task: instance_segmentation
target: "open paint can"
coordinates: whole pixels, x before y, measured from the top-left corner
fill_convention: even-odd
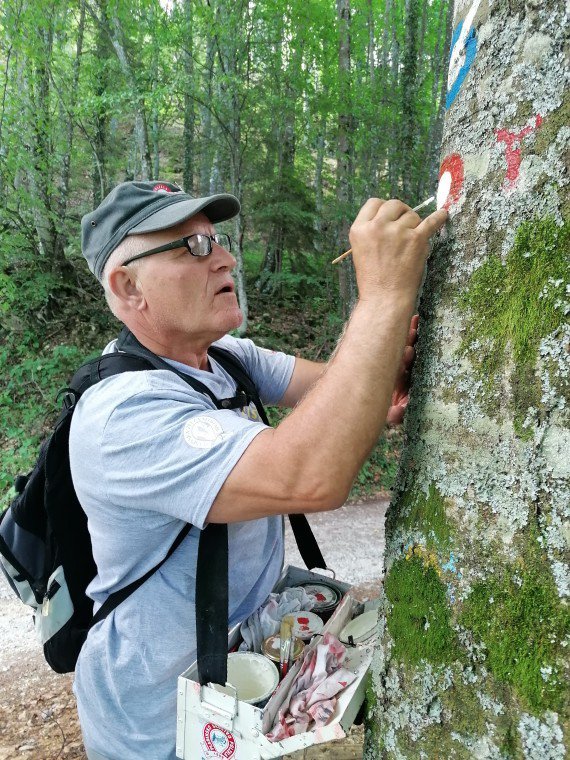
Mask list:
[[[246,652],[236,652],[228,654],[227,669],[227,681],[236,689],[238,700],[260,707],[264,706],[279,683],[279,672],[275,664],[266,657],[258,653]]]

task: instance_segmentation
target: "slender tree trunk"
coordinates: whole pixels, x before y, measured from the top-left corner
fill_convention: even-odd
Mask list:
[[[321,254],[323,250],[322,229],[323,205],[323,171],[326,137],[326,118],[323,116],[321,120],[321,124],[317,135],[314,188],[315,192],[315,219],[314,223],[315,237],[315,248]]]
[[[149,144],[146,111],[143,96],[140,92],[138,83],[130,60],[127,51],[122,28],[116,9],[112,9],[107,16],[101,15],[107,26],[109,35],[124,74],[129,84],[134,97],[135,119],[134,131],[136,151],[140,164],[140,173],[138,169],[138,160],[134,166],[134,176],[144,180],[150,179],[152,162]]]
[[[62,165],[57,204],[58,232],[55,246],[56,250],[56,259],[61,262],[64,260],[66,238],[66,234],[63,224],[66,218],[70,186],[71,164],[75,123],[73,116],[76,106],[79,87],[79,76],[83,50],[83,41],[85,26],[85,19],[86,13],[85,2],[81,2],[80,9],[80,16],[77,31],[76,53],[73,65],[73,72],[69,102],[67,106],[68,114],[66,121],[66,129],[65,146],[62,161]]]
[[[388,171],[389,191],[390,197],[398,197],[400,186],[398,179],[400,175],[401,159],[401,132],[400,121],[391,116],[391,138],[388,150]],[[400,88],[400,48],[396,32],[398,20],[396,4],[391,1],[391,15],[392,39],[390,59],[391,57],[391,64],[390,91],[396,98]]]
[[[283,76],[283,82],[281,102],[282,115],[277,128],[277,175],[275,179],[276,197],[278,203],[285,202],[290,191],[289,186],[293,178],[296,146],[295,139],[295,114],[297,95],[295,85],[298,80],[301,67],[303,46],[298,38],[291,52]],[[274,289],[270,279],[270,275],[278,275],[282,272],[283,264],[285,236],[285,227],[290,223],[282,214],[278,214],[271,223],[268,239],[266,255],[260,278],[260,286],[264,281],[267,286],[263,290]],[[284,60],[281,54],[278,59]]]
[[[444,66],[442,74],[438,68],[437,76],[434,80],[434,99],[438,99],[438,109],[433,115],[430,124],[430,130],[428,138],[429,185],[430,189],[436,187],[439,168],[439,147],[441,143],[444,123],[447,86],[447,70]],[[443,37],[443,53],[442,58],[445,63],[449,60],[453,13],[453,8],[445,3],[445,31]],[[439,80],[439,96],[435,86]],[[420,192],[418,196],[424,198],[424,193]]]
[[[32,154],[32,161],[27,173],[27,177],[31,193],[35,201],[33,205],[36,229],[41,252],[45,255],[51,269],[57,271],[63,263],[56,246],[57,234],[53,204],[52,132],[50,95],[51,91],[50,81],[53,47],[53,13],[37,31],[38,46],[41,53],[34,63],[30,61],[28,76],[24,75],[31,106]]]
[[[188,193],[193,193],[194,179],[194,164],[195,142],[194,138],[195,122],[194,81],[193,42],[193,11],[192,6],[193,0],[184,0],[184,14],[185,42],[184,59],[185,81],[184,104],[184,131],[183,135],[184,151],[183,185]]]
[[[98,24],[95,30],[95,57],[99,67],[97,74],[94,78],[93,84],[96,101],[94,118],[93,163],[91,175],[92,179],[93,207],[98,206],[109,190],[108,170],[109,136],[109,119],[105,107],[101,104],[101,100],[109,85],[108,68],[108,63],[112,53],[109,36],[102,26]],[[98,0],[102,16],[106,17],[107,7],[107,0]]]
[[[351,223],[352,203],[352,156],[351,129],[352,123],[350,99],[350,0],[337,0],[337,11],[339,34],[339,52],[338,56],[339,86],[338,134],[337,145],[337,199],[340,217],[338,224],[338,240],[340,245],[348,247],[348,235]],[[343,313],[345,317],[349,314],[356,298],[356,281],[351,257],[347,257],[339,266],[340,294]]]
[[[570,720],[568,711],[569,541],[570,469],[568,463],[570,376],[569,230],[570,186],[562,182],[570,99],[565,91],[565,8],[562,0],[537,0],[527,14],[506,0],[492,4],[461,4],[453,25],[464,23],[468,46],[481,41],[470,66],[465,64],[475,50],[469,47],[452,72],[440,171],[450,177],[450,220],[433,251],[420,310],[421,326],[406,426],[407,440],[386,527],[386,568],[379,633],[373,664],[365,758],[483,758],[541,760],[564,758],[570,746]],[[460,87],[456,74],[466,74]]]
[[[201,126],[200,163],[200,191],[201,195],[208,195],[211,191],[210,180],[214,163],[213,159],[214,153],[212,149],[212,116],[210,108],[201,106],[200,111]],[[209,36],[206,43],[206,76],[205,95],[208,103],[212,103],[213,89],[213,78],[215,47],[215,41],[213,37]]]
[[[414,202],[413,194],[417,183],[413,181],[417,175],[417,169],[415,161],[416,148],[415,143],[415,123],[417,116],[417,102],[418,40],[419,0],[406,0],[405,32],[405,38],[401,84],[402,134],[402,176],[403,200],[408,203]]]

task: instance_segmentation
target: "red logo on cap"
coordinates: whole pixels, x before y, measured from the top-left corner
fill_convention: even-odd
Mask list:
[[[158,191],[173,192],[173,190],[163,183],[158,183],[153,187],[153,191]]]

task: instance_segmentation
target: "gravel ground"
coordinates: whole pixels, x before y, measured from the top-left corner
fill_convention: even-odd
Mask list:
[[[23,758],[30,760],[85,759],[71,687],[72,677],[54,674],[46,665],[35,637],[28,609],[16,599],[0,573],[0,730],[0,760]],[[361,597],[374,596],[381,575],[384,546],[384,518],[387,500],[356,505],[348,505],[336,511],[312,516],[310,520],[328,565],[336,571],[336,578],[359,586]],[[287,756],[287,760],[356,760],[362,757],[362,728],[355,725],[345,740],[312,748]],[[286,531],[286,563],[303,566],[289,529]]]

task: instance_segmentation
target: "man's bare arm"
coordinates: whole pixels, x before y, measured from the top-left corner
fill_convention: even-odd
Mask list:
[[[253,440],[224,483],[209,513],[209,522],[232,522],[288,512],[322,511],[338,507],[346,500],[354,478],[374,445],[384,425],[406,340],[427,253],[429,237],[445,223],[446,212],[436,212],[423,221],[402,202],[371,199],[364,205],[351,230],[351,240],[359,290],[359,299],[338,349],[321,376],[293,411],[273,430],[265,430]]]
[[[326,363],[315,362],[300,358],[296,358],[294,368],[290,382],[285,393],[279,402],[279,406],[290,408],[295,407],[308,391],[321,376],[326,368]]]

